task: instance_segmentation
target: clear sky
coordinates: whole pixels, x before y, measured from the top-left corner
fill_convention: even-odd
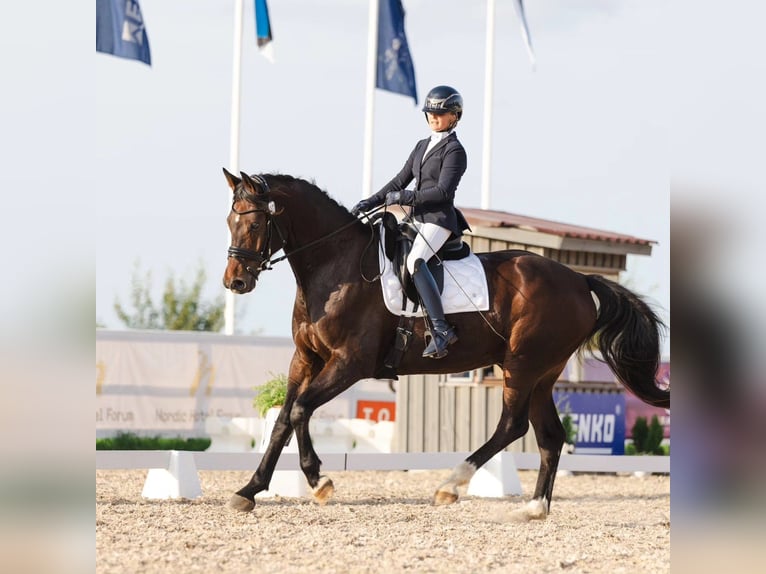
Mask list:
[[[497,0],[491,195],[491,208],[637,236],[657,242],[651,257],[630,256],[625,279],[631,288],[649,297],[669,321],[669,184],[666,82],[668,73],[661,34],[653,33],[662,19],[662,1],[527,1],[527,15],[537,58],[537,69],[531,70],[512,1]],[[97,150],[89,168],[109,181],[109,209],[99,209],[97,221],[96,319],[108,327],[121,328],[112,308],[116,297],[128,304],[134,263],[153,274],[155,291],[160,292],[168,273],[190,280],[200,261],[208,272],[208,296],[219,295],[228,239],[225,218],[229,208],[229,190],[220,170],[229,163],[233,3],[208,0],[141,0],[151,46],[153,66],[93,52],[96,80]],[[358,0],[286,0],[269,2],[276,60],[272,65],[259,54],[255,45],[252,1],[245,3],[240,169],[249,172],[281,172],[312,180],[349,208],[361,195],[368,4]],[[463,0],[405,0],[406,30],[414,62],[419,101],[376,89],[373,183],[375,191],[398,171],[417,140],[428,134],[420,106],[427,91],[437,84],[451,84],[464,95],[465,113],[457,132],[468,152],[469,166],[455,198],[459,206],[480,207],[486,3]],[[237,299],[237,332],[289,336],[294,283],[288,265],[284,263],[263,276],[255,292]]]

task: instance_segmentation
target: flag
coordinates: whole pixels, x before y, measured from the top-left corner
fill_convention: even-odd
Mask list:
[[[268,9],[266,0],[254,0],[255,9],[256,31],[257,45],[262,54],[269,60],[273,62],[273,56],[272,33]]]
[[[417,96],[414,70],[404,29],[404,12],[401,0],[379,0],[378,27],[378,43],[376,87],[385,90],[413,97],[417,106]]]
[[[111,54],[119,57],[138,60],[151,66],[151,59],[148,38],[138,0],[97,0],[96,7],[97,18],[96,29],[96,51]]]
[[[535,66],[535,57],[532,45],[531,38],[527,24],[523,2],[523,0],[516,0],[515,5],[521,22],[522,34],[531,62],[533,69]]]

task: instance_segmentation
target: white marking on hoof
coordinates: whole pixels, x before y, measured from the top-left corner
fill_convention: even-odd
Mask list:
[[[526,508],[529,514],[531,519],[542,519],[546,518],[549,512],[549,504],[548,499],[544,497],[541,499],[533,499],[527,503]]]
[[[463,461],[453,471],[448,481],[454,482],[458,486],[462,486],[468,483],[476,472],[477,468],[471,463]]]
[[[524,506],[511,512],[510,518],[515,521],[526,522],[532,520],[539,520],[547,518],[549,511],[549,501],[544,497],[541,499],[535,499],[531,500]]]
[[[457,487],[465,485],[471,480],[477,469],[473,464],[464,461],[455,467],[450,476],[437,490],[434,496],[433,504],[437,506],[454,503],[458,498],[458,494]]]
[[[319,479],[317,485],[313,490],[313,495],[317,503],[324,506],[334,494],[334,485],[332,481],[329,477],[322,475]]]

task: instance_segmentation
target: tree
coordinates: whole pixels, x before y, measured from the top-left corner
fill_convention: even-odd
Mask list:
[[[661,444],[664,434],[664,430],[657,416],[653,415],[650,424],[647,424],[647,419],[641,416],[637,417],[632,430],[633,436],[633,443],[637,454],[647,453],[645,454],[663,455],[663,450]]]
[[[151,297],[151,271],[147,271],[142,278],[138,263],[136,263],[131,283],[131,299],[133,310],[129,311],[123,307],[118,298],[115,298],[114,309],[118,317],[126,327],[134,329],[154,329],[220,332],[224,322],[224,301],[223,294],[211,301],[204,301],[200,298],[207,277],[201,263],[190,286],[182,280],[177,282],[173,274],[168,277],[162,297],[162,306],[156,306]]]
[[[646,448],[648,453],[656,455],[662,455],[663,451],[661,444],[664,437],[664,431],[663,427],[659,421],[657,415],[653,415],[648,430]]]

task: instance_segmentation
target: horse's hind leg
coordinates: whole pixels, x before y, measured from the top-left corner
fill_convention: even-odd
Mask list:
[[[531,501],[521,509],[514,511],[514,517],[524,519],[541,519],[546,518],[549,512],[555,478],[560,458],[561,449],[565,441],[565,432],[552,397],[552,388],[558,377],[559,371],[540,381],[533,392],[530,403],[529,417],[533,427],[541,457],[539,472],[535,490]]]
[[[449,504],[455,502],[458,497],[457,487],[467,484],[477,470],[495,455],[517,439],[526,434],[529,426],[528,413],[530,390],[536,378],[523,372],[516,367],[512,372],[506,365],[504,369],[505,379],[505,386],[503,390],[503,407],[501,417],[495,431],[488,441],[453,470],[449,478],[436,491],[433,501],[435,505]]]

